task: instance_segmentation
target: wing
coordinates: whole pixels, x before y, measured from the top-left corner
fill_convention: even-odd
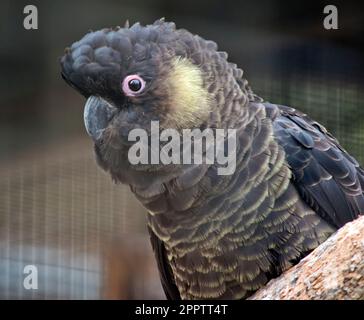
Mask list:
[[[160,277],[163,289],[168,300],[181,300],[180,295],[178,289],[175,284],[171,268],[170,268],[166,254],[163,242],[154,234],[152,230],[148,227],[148,229],[152,246],[156,259],[160,275]]]
[[[320,124],[312,120],[304,114],[292,108],[265,103],[268,116],[273,116],[273,125],[275,137],[286,153],[286,159],[293,173],[293,183],[298,190],[303,200],[311,206],[316,213],[337,228],[354,219],[364,212],[364,172],[356,160],[345,151],[334,137]]]

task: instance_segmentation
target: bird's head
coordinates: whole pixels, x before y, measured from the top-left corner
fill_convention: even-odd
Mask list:
[[[127,137],[131,129],[140,128],[148,130],[152,121],[159,121],[160,128],[187,129],[210,127],[228,126],[236,117],[229,117],[234,108],[233,101],[239,100],[242,107],[251,94],[242,75],[242,71],[233,64],[227,62],[227,53],[217,51],[216,42],[205,40],[183,29],[176,29],[174,23],[168,23],[158,19],[153,25],[141,26],[138,22],[130,27],[107,29],[89,33],[66,50],[61,60],[62,78],[87,99],[85,107],[84,118],[86,129],[95,142],[96,147],[101,145],[105,150],[118,150],[123,145],[128,145]],[[224,114],[218,111],[225,107]]]

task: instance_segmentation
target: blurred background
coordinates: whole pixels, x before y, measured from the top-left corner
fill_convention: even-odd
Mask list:
[[[350,153],[364,165],[364,11],[357,4],[349,2],[337,3],[338,13],[339,30],[324,30],[323,25],[325,3],[314,1],[295,2],[267,1],[161,0],[55,1],[19,1],[1,0],[0,8],[0,299],[164,299],[145,225],[145,213],[126,187],[112,184],[110,177],[99,169],[94,160],[92,143],[87,137],[83,124],[83,99],[63,82],[59,73],[59,59],[65,47],[82,37],[88,30],[124,24],[125,20],[147,24],[161,17],[217,43],[220,49],[229,53],[229,60],[236,63],[241,67],[255,92],[269,101],[292,106],[304,111],[327,127]],[[39,30],[25,30],[23,26],[23,7],[29,3],[38,7]],[[38,266],[38,290],[25,290],[23,286],[24,267],[29,264]]]

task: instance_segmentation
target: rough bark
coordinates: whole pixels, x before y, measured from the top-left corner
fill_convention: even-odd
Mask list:
[[[306,257],[298,264],[287,271],[279,277],[270,281],[266,286],[249,298],[253,300],[266,299],[278,300],[291,299],[301,300],[310,299],[364,299],[364,216],[352,222],[348,223]]]

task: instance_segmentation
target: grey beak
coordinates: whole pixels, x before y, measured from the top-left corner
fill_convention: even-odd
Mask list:
[[[85,105],[84,112],[84,121],[87,133],[91,136],[94,141],[96,141],[100,138],[103,131],[108,125],[110,121],[116,113],[117,109],[110,104],[105,100],[97,96],[90,96],[87,100]]]

